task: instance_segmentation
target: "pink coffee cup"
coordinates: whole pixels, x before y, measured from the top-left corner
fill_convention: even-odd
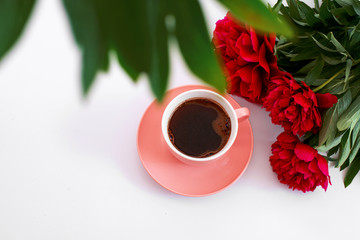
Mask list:
[[[194,165],[203,165],[210,162],[220,159],[227,153],[233,144],[237,136],[238,132],[238,122],[248,119],[250,113],[247,107],[243,107],[234,109],[228,101],[222,96],[214,91],[202,89],[196,89],[194,90],[190,90],[180,94],[173,99],[167,106],[163,114],[161,123],[162,133],[163,137],[170,152],[178,159],[183,162],[187,164]],[[215,102],[221,106],[228,115],[230,119],[231,123],[231,130],[229,138],[227,142],[222,149],[213,155],[206,157],[198,157],[190,156],[178,150],[173,144],[170,139],[168,132],[168,128],[169,122],[175,110],[184,102],[196,98],[202,98],[209,99]]]

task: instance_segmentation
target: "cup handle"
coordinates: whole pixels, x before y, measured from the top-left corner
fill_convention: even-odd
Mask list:
[[[250,113],[249,109],[245,107],[240,107],[242,108],[235,109],[235,112],[239,122],[245,120],[249,118]]]

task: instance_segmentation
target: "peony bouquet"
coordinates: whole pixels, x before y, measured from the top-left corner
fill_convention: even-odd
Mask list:
[[[260,104],[268,111],[273,123],[282,126],[284,130],[273,145],[270,163],[280,182],[286,184],[291,188],[305,192],[312,191],[318,186],[327,189],[330,179],[328,168],[328,160],[341,170],[348,169],[344,182],[347,187],[360,170],[360,20],[360,2],[356,0],[324,0],[321,5],[315,0],[315,7],[311,8],[301,1],[287,0],[287,7],[280,1],[271,9],[294,28],[296,35],[292,40],[280,35],[258,33],[250,26],[245,25],[238,21],[230,13],[216,23],[213,38],[216,53],[221,56],[227,81],[227,92],[246,98],[250,102]]]

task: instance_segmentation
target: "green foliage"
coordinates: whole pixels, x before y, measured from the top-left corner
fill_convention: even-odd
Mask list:
[[[339,101],[336,105],[324,112],[322,117],[323,123],[319,133],[319,139],[315,145],[319,151],[328,152],[328,158],[335,153],[339,153],[337,159],[331,158],[341,170],[349,168],[344,182],[347,187],[360,169],[360,137],[359,133],[360,127],[360,10],[360,2],[356,0],[324,0],[320,6],[311,8],[301,1],[287,0],[288,7],[281,6],[280,11],[284,18],[293,25],[296,30],[296,38],[289,40],[283,37],[277,42],[278,66],[289,72],[297,79],[304,80],[316,92],[324,93],[328,92],[337,95]]]
[[[235,17],[236,17],[241,21],[256,28],[258,31],[267,32],[275,32],[284,35],[288,37],[293,37],[294,34],[292,29],[285,23],[281,21],[278,17],[276,13],[276,9],[280,1],[274,7],[274,11],[269,11],[263,3],[259,0],[236,0],[217,0],[231,10]]]
[[[114,50],[120,64],[135,82],[141,73],[147,73],[151,87],[158,100],[162,100],[168,84],[169,62],[168,38],[172,35],[177,41],[181,52],[190,70],[201,79],[221,91],[225,90],[226,81],[212,48],[211,42],[200,4],[195,0],[154,0],[148,1],[134,0],[130,1],[124,0],[80,0],[76,1],[62,0],[69,17],[73,32],[77,42],[81,49],[83,58],[82,81],[83,91],[86,95],[91,87],[99,70],[108,70],[109,52]],[[287,25],[279,21],[275,14],[268,10],[260,0],[247,1],[243,0],[232,1],[218,0],[231,10],[242,20],[258,29],[265,31],[275,31],[290,36],[291,32]],[[167,24],[169,19],[174,21]]]
[[[10,49],[15,43],[21,34],[27,21],[35,3],[35,0],[0,0],[0,61],[4,56]]]
[[[75,39],[81,51],[82,57],[82,89],[85,96],[93,85],[98,71],[107,71],[109,66],[109,58],[110,52],[114,52],[119,63],[131,78],[136,81],[141,73],[145,73],[149,78],[151,89],[160,102],[164,96],[168,84],[169,68],[169,38],[173,37],[177,40],[180,50],[189,69],[198,77],[206,83],[213,86],[219,90],[224,92],[226,82],[217,58],[214,53],[202,10],[198,0],[151,0],[147,1],[137,0],[63,0],[63,4],[67,13]],[[287,24],[279,20],[275,12],[270,10],[259,0],[218,0],[232,11],[234,15],[247,24],[251,25],[256,29],[267,32],[276,32],[291,37],[292,31]],[[34,5],[35,0],[0,0],[0,60],[14,44],[22,31]]]

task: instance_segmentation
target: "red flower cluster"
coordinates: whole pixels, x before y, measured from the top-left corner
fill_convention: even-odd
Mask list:
[[[282,125],[286,131],[290,131],[295,135],[301,136],[310,131],[314,133],[318,132],[322,123],[319,109],[329,108],[338,101],[335,95],[329,94],[316,94],[311,90],[309,86],[302,82],[301,85],[297,83],[289,73],[283,72],[276,76],[272,77],[269,86],[268,95],[265,97],[263,106],[270,112],[270,116],[274,124]]]
[[[328,165],[326,159],[317,153],[315,149],[308,145],[301,143],[298,138],[290,133],[284,132],[277,137],[277,141],[272,146],[272,152],[273,154],[270,158],[270,162],[274,172],[277,173],[278,178],[281,183],[287,184],[290,188],[300,190],[304,192],[313,191],[318,186],[322,186],[322,188],[326,190],[330,179],[328,171]]]
[[[300,190],[304,192],[313,190],[320,185],[326,190],[328,185],[329,178],[327,161],[311,146],[301,143],[297,135],[302,136],[307,132],[318,133],[322,123],[320,111],[329,108],[337,102],[337,97],[329,93],[323,94],[315,94],[305,82],[298,83],[289,73],[283,72],[278,69],[276,56],[274,55],[275,35],[257,35],[253,29],[241,25],[229,14],[224,18],[216,23],[213,40],[217,53],[223,58],[229,93],[241,96],[252,102],[261,103],[269,111],[273,123],[284,126],[285,132],[279,135],[276,142],[272,146],[272,154],[270,162],[281,183],[289,184],[289,188]]]
[[[217,21],[214,33],[213,42],[217,52],[223,58],[228,83],[227,88],[229,93],[241,96],[252,102],[258,103],[262,103],[262,98],[266,95],[268,82],[273,71],[278,71],[277,60],[274,54],[275,35],[268,36],[266,35],[258,36],[252,28],[242,26],[228,13],[224,19]]]

